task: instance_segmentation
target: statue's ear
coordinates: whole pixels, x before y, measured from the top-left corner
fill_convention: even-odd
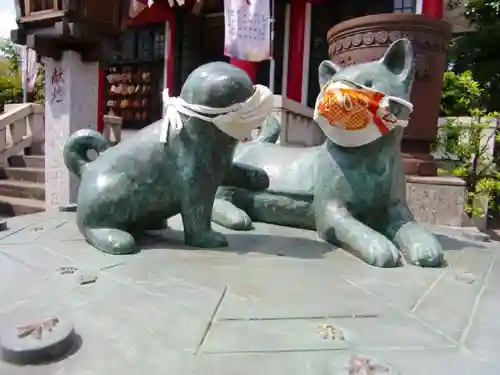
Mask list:
[[[403,81],[405,81],[412,78],[414,73],[414,65],[413,50],[409,40],[403,38],[392,43],[380,61],[386,66],[389,71],[396,75],[400,76]]]
[[[318,71],[319,86],[321,88],[328,83],[331,79],[341,68],[332,62],[327,60],[323,60],[319,66]]]

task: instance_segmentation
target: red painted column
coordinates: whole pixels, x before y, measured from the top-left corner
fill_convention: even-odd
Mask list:
[[[303,58],[305,43],[304,36],[304,32],[306,24],[306,0],[291,0],[290,5],[290,19],[289,42],[289,54],[287,78],[287,85],[286,96],[290,99],[299,102],[302,100],[302,85],[303,63]]]
[[[174,60],[175,48],[176,26],[176,21],[174,16],[168,17],[169,29],[169,41],[165,40],[165,43],[168,43],[168,50],[164,64],[164,69],[166,87],[169,91],[169,95],[175,95],[174,90],[174,77],[175,71]]]
[[[430,17],[443,19],[443,0],[423,0],[422,7],[422,15],[423,15]]]
[[[249,76],[254,84],[256,83],[257,73],[259,65],[259,62],[257,62],[242,60],[232,57],[230,59],[230,63],[233,65],[238,67],[246,72]]]
[[[98,99],[97,108],[97,131],[103,134],[104,128],[104,112],[105,88],[106,90],[105,83],[105,73],[103,69],[99,68],[98,79],[98,94],[97,101]]]

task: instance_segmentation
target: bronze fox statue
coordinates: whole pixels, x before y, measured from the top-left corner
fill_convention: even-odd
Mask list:
[[[232,161],[265,171],[269,179],[269,187],[262,191],[252,191],[242,188],[227,186],[219,188],[212,214],[213,221],[229,228],[243,230],[252,228],[252,220],[275,224],[316,230],[321,238],[350,252],[369,264],[382,267],[394,267],[401,263],[401,253],[412,264],[428,267],[439,266],[443,260],[442,248],[435,237],[415,221],[407,205],[405,179],[400,149],[403,127],[397,124],[409,120],[412,105],[407,103],[414,76],[414,58],[410,42],[404,38],[392,44],[381,59],[348,67],[342,69],[329,61],[323,61],[319,67],[319,84],[322,89],[316,103],[315,118],[327,136],[326,142],[318,147],[300,148],[287,147],[264,142],[265,138],[275,140],[279,128],[275,122],[267,122],[259,139],[238,145]],[[378,106],[378,99],[385,102],[385,107]]]
[[[89,129],[78,131],[71,135],[64,147],[64,157],[67,168],[81,179],[77,203],[77,223],[81,232],[89,243],[104,252],[115,254],[128,254],[140,251],[135,239],[141,232],[164,227],[166,219],[181,213],[184,226],[185,241],[188,245],[211,248],[227,246],[226,236],[211,229],[211,213],[217,187],[224,182],[238,186],[254,184],[256,188],[266,188],[268,184],[267,176],[259,172],[232,162],[233,153],[238,141],[208,121],[192,116],[183,116],[183,128],[173,129],[168,143],[161,142],[164,126],[161,120],[146,127],[133,136],[112,147],[100,133]],[[222,62],[214,62],[199,67],[192,72],[182,88],[181,99],[188,105],[203,106],[212,110],[239,105],[255,97],[256,88],[246,73],[238,68]],[[266,108],[270,111],[261,115],[264,119],[272,109],[272,95],[268,91]],[[91,162],[87,156],[89,148],[99,152],[98,158]],[[236,132],[248,124],[240,122],[233,128]],[[260,119],[257,113],[254,118]],[[206,120],[214,119],[206,116]]]

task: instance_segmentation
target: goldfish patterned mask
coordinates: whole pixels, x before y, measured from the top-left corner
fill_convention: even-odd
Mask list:
[[[383,93],[345,80],[331,82],[324,87],[317,99],[314,112],[314,119],[328,138],[340,146],[349,147],[358,147],[374,141],[390,131],[396,126],[406,127],[408,123],[409,117],[413,109],[413,105],[407,101],[401,98],[389,96]]]

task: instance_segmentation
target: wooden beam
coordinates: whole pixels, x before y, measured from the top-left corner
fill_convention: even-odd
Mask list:
[[[100,43],[88,43],[86,44],[80,44],[78,50],[79,54],[80,52],[82,62],[95,62],[100,60],[102,53],[102,49]]]
[[[70,22],[69,25],[71,32],[71,36],[77,39],[81,39],[84,41],[100,41],[104,38],[112,37],[116,37],[119,33],[119,27],[101,22]]]
[[[25,45],[26,43],[26,35],[23,29],[18,29],[14,30],[11,30],[10,33],[10,38],[13,43],[20,45]]]
[[[63,37],[72,35],[72,31],[69,23],[66,17],[63,17],[61,21],[55,22],[54,26],[54,30],[57,35]]]
[[[31,0],[24,0],[24,12],[23,16],[27,16],[30,15],[31,11],[32,11],[31,6]]]
[[[39,21],[43,21],[55,19],[59,19],[65,16],[65,11],[45,10],[43,11],[28,13],[27,13],[18,21],[21,23],[30,23]]]
[[[32,34],[26,36],[26,46],[29,48],[34,50],[41,55],[51,58],[58,61],[62,59],[62,48],[56,40],[49,38],[45,38]]]

